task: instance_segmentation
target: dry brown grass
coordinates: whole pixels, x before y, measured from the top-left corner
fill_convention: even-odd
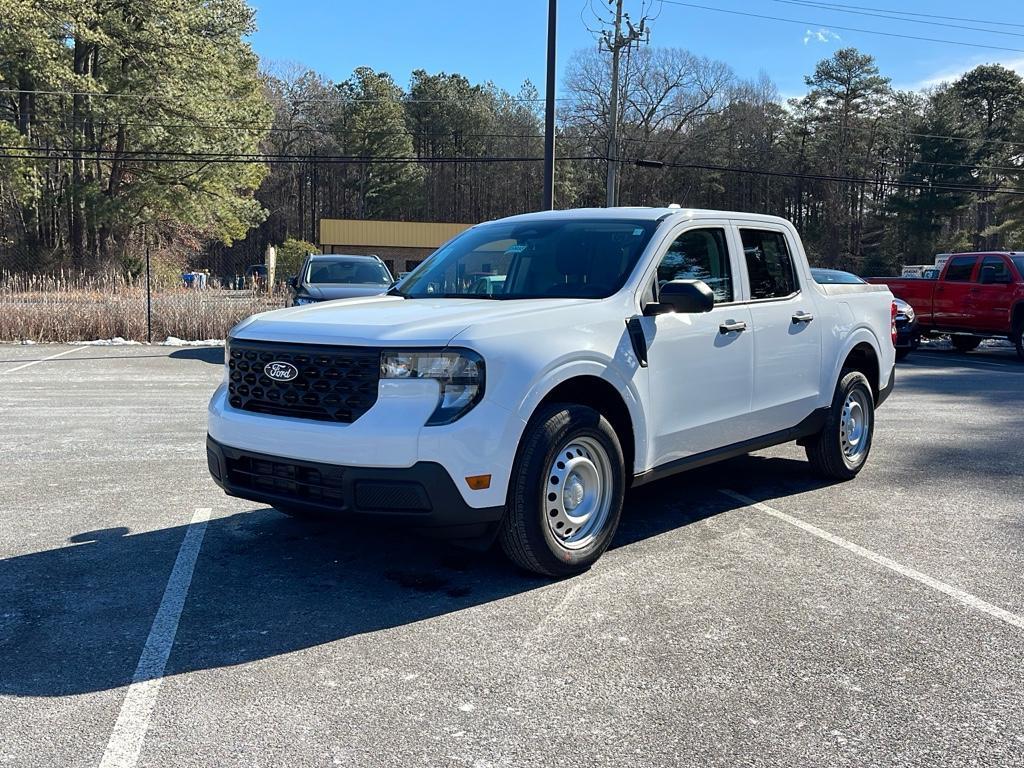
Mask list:
[[[0,275],[0,341],[64,342],[122,337],[129,340],[145,341],[147,336],[146,295],[144,282],[115,275],[79,276],[63,274],[44,276],[5,275]],[[159,287],[152,292],[153,341],[161,341],[170,336],[188,340],[221,339],[234,324],[254,313],[283,306],[284,296],[269,297],[249,291],[228,291],[213,289],[198,291],[175,287]]]

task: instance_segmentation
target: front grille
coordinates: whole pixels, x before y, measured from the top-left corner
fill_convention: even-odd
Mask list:
[[[380,349],[359,347],[339,347],[254,341],[231,340],[229,347],[229,402],[232,407],[253,412],[323,421],[352,423],[373,406],[377,399],[380,370]],[[296,375],[289,381],[270,379],[265,372],[265,366],[274,362],[287,364],[294,367]]]
[[[340,507],[344,506],[344,494],[342,488],[343,470],[336,468],[317,468],[289,462],[285,460],[270,459],[242,454],[235,458],[227,458],[227,480],[234,486],[268,493],[292,499]]]

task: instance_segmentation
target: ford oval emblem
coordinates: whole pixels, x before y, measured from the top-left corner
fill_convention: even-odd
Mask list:
[[[264,366],[264,372],[266,376],[272,380],[277,381],[286,382],[294,380],[298,375],[298,369],[290,363],[281,361],[273,361]]]

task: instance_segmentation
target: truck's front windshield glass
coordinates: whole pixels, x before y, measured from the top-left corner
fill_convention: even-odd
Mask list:
[[[587,220],[566,218],[524,223],[498,223],[479,226],[467,231],[440,249],[401,282],[392,292],[410,298],[481,298],[504,299],[549,298],[605,298],[618,291],[631,273],[658,224],[654,220]]]

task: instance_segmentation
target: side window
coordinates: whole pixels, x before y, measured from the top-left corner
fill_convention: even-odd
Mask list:
[[[784,297],[796,292],[797,285],[792,258],[783,233],[774,231],[747,229],[740,229],[745,259],[749,277],[752,299],[764,299]]]
[[[947,269],[945,277],[946,281],[966,282],[970,281],[971,276],[976,259],[976,257],[970,256],[952,258]]]
[[[734,300],[733,285],[725,230],[720,228],[688,230],[674,240],[657,268],[657,281],[659,287],[667,282],[678,279],[698,279],[704,281],[714,292],[716,304],[730,302]]]
[[[1013,282],[1010,270],[1004,259],[998,256],[988,256],[983,258],[982,265],[977,278],[978,282],[995,283],[1009,283]]]

